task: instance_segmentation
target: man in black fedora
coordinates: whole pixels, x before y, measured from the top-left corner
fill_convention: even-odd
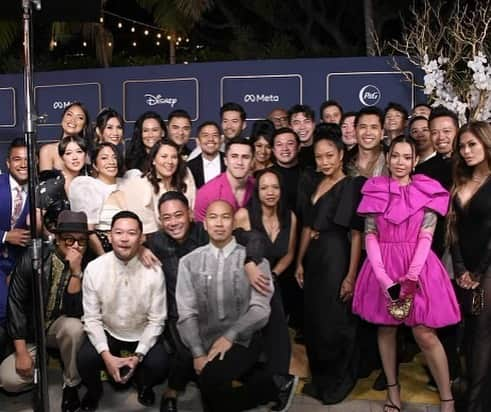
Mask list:
[[[87,247],[89,230],[85,213],[66,210],[59,213],[55,235],[55,242],[43,248],[43,284],[46,323],[47,347],[58,348],[64,366],[63,377],[64,382],[61,412],[77,411],[80,405],[77,387],[81,381],[76,364],[76,357],[84,336],[82,323],[80,319],[83,311],[81,289],[82,273],[82,260]],[[33,276],[30,250],[28,250],[20,256],[12,275],[7,302],[7,330],[14,343],[15,352],[6,358],[0,365],[0,387],[9,392],[18,392],[28,389],[33,382],[34,359],[36,355],[34,336],[34,327]]]

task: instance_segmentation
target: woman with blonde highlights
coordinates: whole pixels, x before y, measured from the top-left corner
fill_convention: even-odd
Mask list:
[[[488,410],[491,400],[487,384],[491,378],[491,202],[491,127],[487,122],[475,121],[461,127],[454,143],[454,186],[452,190],[452,209],[449,216],[447,236],[451,247],[452,257],[457,284],[461,289],[459,293],[465,317],[466,364],[469,382],[467,412],[481,412]],[[466,300],[472,298],[472,294],[476,294],[483,298],[482,305],[467,309]],[[483,291],[482,295],[476,291]]]

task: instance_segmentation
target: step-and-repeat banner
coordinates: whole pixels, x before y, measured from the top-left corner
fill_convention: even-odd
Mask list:
[[[415,85],[421,82],[421,73],[404,60],[398,60],[396,70],[394,58],[375,57],[371,58],[335,58],[225,62],[78,70],[36,73],[34,77],[34,99],[38,114],[47,116],[45,122],[37,127],[39,142],[59,139],[61,133],[60,122],[63,109],[72,102],[80,101],[87,107],[92,121],[102,107],[111,106],[121,113],[125,122],[125,136],[131,136],[133,125],[139,115],[148,110],[156,111],[165,119],[172,110],[184,109],[191,115],[194,128],[205,120],[219,120],[219,108],[224,103],[233,101],[242,105],[246,111],[249,128],[255,120],[265,118],[270,111],[279,107],[287,109],[297,103],[310,105],[315,111],[317,119],[319,106],[324,100],[333,99],[339,102],[345,110],[358,110],[365,106],[376,106],[383,109],[389,102],[397,102],[409,109],[416,103],[424,101],[424,97]],[[11,139],[23,134],[25,108],[22,75],[0,75],[0,157],[3,158],[6,146]]]

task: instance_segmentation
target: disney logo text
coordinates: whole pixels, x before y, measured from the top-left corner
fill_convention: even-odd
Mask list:
[[[146,100],[145,100],[147,105],[150,106],[160,105],[165,104],[169,105],[173,108],[176,103],[178,102],[178,98],[164,97],[160,94],[154,95],[149,94],[145,94],[144,96]]]

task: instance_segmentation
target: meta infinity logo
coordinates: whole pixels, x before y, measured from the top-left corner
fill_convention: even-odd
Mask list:
[[[376,86],[372,85],[365,85],[360,89],[359,94],[359,99],[362,104],[366,106],[373,106],[377,105],[380,100],[381,96],[381,92],[380,91]]]
[[[58,110],[64,109],[72,103],[71,101],[54,101],[52,105],[53,109]]]
[[[245,103],[249,103],[270,102],[279,102],[281,98],[277,95],[269,94],[270,95],[264,94],[248,94],[244,95],[243,100]]]

